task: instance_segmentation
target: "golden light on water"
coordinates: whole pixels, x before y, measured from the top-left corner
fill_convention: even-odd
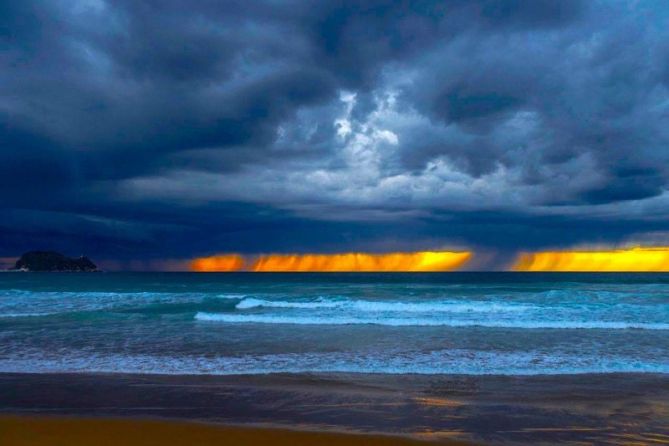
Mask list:
[[[669,247],[635,247],[635,248],[612,250],[574,251],[550,251],[531,253],[524,253],[519,256],[511,269],[515,271],[596,272],[658,272],[669,271]]]
[[[235,271],[244,270],[256,272],[427,272],[450,271],[458,269],[471,259],[473,253],[466,251],[457,252],[445,251],[428,251],[422,252],[376,254],[366,253],[314,254],[274,254],[262,255],[245,259],[235,254],[199,258],[194,260],[191,265],[192,271]]]

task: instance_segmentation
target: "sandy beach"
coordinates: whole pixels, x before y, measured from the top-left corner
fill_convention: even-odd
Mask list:
[[[5,446],[20,446],[39,445],[62,446],[89,445],[109,446],[121,444],[128,446],[176,446],[233,444],[237,446],[266,445],[313,445],[384,446],[389,445],[408,446],[425,444],[427,442],[396,436],[361,434],[349,434],[330,432],[315,432],[269,428],[233,427],[192,422],[122,419],[66,418],[58,417],[13,417],[5,416],[0,418],[0,441]],[[462,442],[449,441],[444,444],[462,445]]]
[[[303,444],[407,444],[426,440],[449,444],[453,442],[535,444],[667,444],[669,428],[669,380],[667,376],[650,374],[504,377],[500,376],[405,376],[350,374],[315,375],[311,374],[275,375],[204,376],[96,374],[6,374],[0,374],[0,405],[3,445],[52,444],[92,444],[92,436],[106,432],[115,432],[109,441],[116,441],[121,434],[125,444],[181,445],[186,437],[190,444],[211,444],[227,439],[237,444]]]

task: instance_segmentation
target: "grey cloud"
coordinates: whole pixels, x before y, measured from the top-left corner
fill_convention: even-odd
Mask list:
[[[616,242],[628,234],[668,230],[656,220],[665,211],[669,133],[666,5],[649,2],[524,1],[508,0],[388,2],[318,1],[263,2],[84,0],[69,2],[3,2],[0,12],[0,212],[13,216],[0,243],[0,258],[49,241],[52,233],[76,247],[94,246],[109,258],[144,255],[181,257],[216,250],[382,249],[456,245],[512,251],[515,247],[569,244],[600,237]],[[600,232],[601,215],[617,216],[628,223]],[[490,235],[495,226],[507,234],[505,243]],[[569,226],[573,236],[565,237],[559,229]],[[392,231],[407,234],[401,244]],[[155,241],[170,238],[170,248]]]

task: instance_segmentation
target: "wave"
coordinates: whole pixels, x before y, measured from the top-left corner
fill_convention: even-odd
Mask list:
[[[338,300],[321,298],[315,301],[308,302],[302,301],[276,301],[253,298],[245,298],[236,305],[236,309],[271,308],[316,309],[343,309],[367,312],[381,312],[426,313],[438,312],[463,313],[479,312],[483,313],[498,312],[518,312],[536,309],[536,306],[521,304],[507,303],[475,302],[465,303],[453,301],[431,302],[396,302],[361,300]]]
[[[0,319],[5,318],[12,318],[33,317],[41,317],[50,316],[59,313],[51,312],[38,313],[34,312],[27,312],[25,313],[1,313],[0,315]]]
[[[202,321],[232,323],[279,324],[308,325],[366,325],[403,326],[433,326],[456,327],[481,327],[519,329],[612,329],[669,330],[669,323],[647,323],[608,321],[575,322],[567,321],[498,321],[464,320],[425,318],[377,318],[346,316],[300,316],[286,315],[238,314],[214,313],[198,312],[195,316],[196,320]]]
[[[632,358],[623,356],[577,355],[556,352],[549,354],[538,351],[494,352],[455,349],[427,352],[408,351],[384,354],[343,352],[339,353],[308,352],[231,356],[182,356],[166,357],[162,355],[93,354],[85,352],[74,352],[59,358],[54,358],[37,351],[24,353],[18,356],[0,358],[0,372],[63,373],[97,372],[116,373],[215,375],[286,373],[366,373],[389,374],[468,375],[555,375],[598,373],[669,373],[669,364],[657,359]]]
[[[248,295],[233,293],[191,292],[141,291],[52,291],[34,290],[9,289],[5,290],[0,290],[0,297],[5,299],[12,298],[27,298],[36,299],[40,298],[64,300],[68,298],[91,299],[156,298],[178,298],[207,297],[227,299],[235,299],[239,300],[243,299]]]
[[[170,313],[181,311],[186,314],[200,310],[207,311],[217,311],[227,306],[221,303],[229,301],[231,306],[245,298],[246,294],[230,294],[195,292],[105,291],[33,291],[12,289],[0,291],[0,318],[40,317],[85,312],[120,312],[147,311],[159,314],[163,311]]]
[[[638,303],[669,303],[666,296],[667,287],[659,289],[648,289],[636,287],[632,288],[625,288],[618,286],[613,290],[609,290],[600,288],[596,289],[590,288],[554,289],[546,290],[534,293],[528,293],[530,297],[536,299],[540,302],[553,302],[557,303],[580,302],[589,302],[595,304],[615,304],[620,302],[631,301]]]
[[[213,295],[214,297],[224,299],[236,299],[240,300],[245,298],[247,295],[245,294],[228,293],[224,294],[217,294]]]
[[[55,291],[33,290],[9,289],[0,291],[0,296],[4,298],[15,297],[60,297],[58,298],[67,297],[110,298],[119,297],[146,297],[166,295],[176,295],[181,293],[154,292],[144,291],[129,291],[125,292],[109,291]]]
[[[397,296],[394,300],[378,300],[341,296],[333,293],[315,297],[280,294],[203,292],[69,291],[60,292],[46,291],[0,290],[0,319],[27,317],[43,317],[63,314],[96,312],[114,314],[144,314],[153,317],[179,314],[184,318],[192,318],[195,313],[197,320],[219,320],[223,322],[318,325],[344,325],[367,324],[398,326],[443,326],[464,327],[468,326],[536,328],[589,328],[622,329],[632,328],[656,330],[669,330],[669,305],[663,301],[604,302],[593,299],[535,302],[502,296],[475,296],[458,299],[451,297],[432,297],[423,299]]]
[[[295,301],[291,302],[287,301],[275,301],[252,298],[245,298],[237,304],[235,308],[239,310],[257,308],[287,308],[306,309],[339,308],[348,303],[343,301],[333,301],[319,300],[311,302],[305,302]]]

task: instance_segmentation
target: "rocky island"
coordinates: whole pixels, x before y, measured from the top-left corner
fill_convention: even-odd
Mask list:
[[[17,260],[14,266],[14,270],[37,272],[95,272],[99,271],[96,265],[88,258],[84,256],[77,258],[70,258],[60,253],[51,251],[32,251],[24,254]]]

